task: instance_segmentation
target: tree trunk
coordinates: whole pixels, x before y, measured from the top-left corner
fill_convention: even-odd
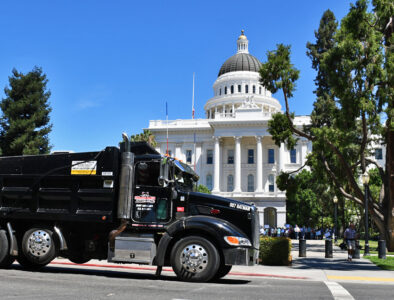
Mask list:
[[[389,193],[388,198],[388,202],[386,214],[386,241],[387,247],[389,251],[394,251],[394,152],[394,128],[390,128],[390,124],[388,122],[388,135],[386,153],[386,172],[388,176],[388,191]]]

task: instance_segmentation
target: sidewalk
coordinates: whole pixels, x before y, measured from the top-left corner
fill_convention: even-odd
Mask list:
[[[325,240],[307,240],[307,257],[303,258],[298,256],[298,240],[292,240],[292,254],[293,262],[291,266],[266,266],[260,265],[251,267],[243,266],[234,266],[228,276],[238,277],[243,276],[262,277],[271,278],[304,280],[323,281],[349,282],[387,284],[394,284],[394,271],[390,271],[382,270],[366,259],[362,258],[362,252],[360,259],[355,259],[351,262],[347,262],[347,251],[342,250],[338,247],[334,245],[333,252],[333,258],[325,258]],[[109,263],[105,261],[92,260],[83,265],[76,265],[80,267],[121,270],[133,272],[146,272],[151,274],[155,273],[157,267],[131,264],[119,264]],[[76,266],[66,259],[56,259],[51,264],[55,266],[70,267]],[[174,273],[170,267],[164,267],[162,275]]]
[[[292,265],[288,267],[278,266],[255,266],[249,272],[259,274],[273,275],[274,277],[315,280],[320,281],[357,282],[380,283],[389,283],[394,284],[394,271],[390,271],[382,270],[367,259],[362,258],[362,252],[359,259],[355,259],[351,262],[347,262],[347,250],[342,250],[337,246],[333,246],[333,258],[325,258],[325,240],[307,240],[307,257],[299,257],[298,240],[292,240],[292,250],[291,254],[293,259]],[[247,272],[248,267],[237,267],[232,268],[232,273],[243,272]]]

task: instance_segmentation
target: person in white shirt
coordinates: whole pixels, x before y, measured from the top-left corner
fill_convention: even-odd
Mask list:
[[[345,238],[348,250],[348,261],[352,261],[352,258],[354,254],[355,248],[355,242],[357,238],[358,240],[358,235],[355,229],[355,227],[353,223],[350,223],[349,227],[345,230],[344,234],[344,238]]]

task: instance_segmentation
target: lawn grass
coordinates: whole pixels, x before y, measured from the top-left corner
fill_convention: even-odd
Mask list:
[[[365,258],[369,259],[369,260],[382,269],[394,271],[394,257],[388,257],[385,259],[379,259],[378,257],[374,256],[367,256],[363,258]]]
[[[369,244],[370,254],[378,254],[378,241],[373,240],[369,240]],[[362,249],[364,249],[365,244],[365,240],[359,240],[359,243],[362,248]],[[343,242],[343,239],[338,239],[336,243],[337,246]],[[386,254],[389,255],[394,255],[394,252],[388,252],[387,250]],[[363,253],[363,250],[361,250],[360,252]]]

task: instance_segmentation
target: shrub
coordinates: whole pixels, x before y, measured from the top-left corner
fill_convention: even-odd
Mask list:
[[[260,237],[260,260],[261,264],[266,265],[287,265],[291,264],[291,247],[292,247],[290,239],[285,237]]]

